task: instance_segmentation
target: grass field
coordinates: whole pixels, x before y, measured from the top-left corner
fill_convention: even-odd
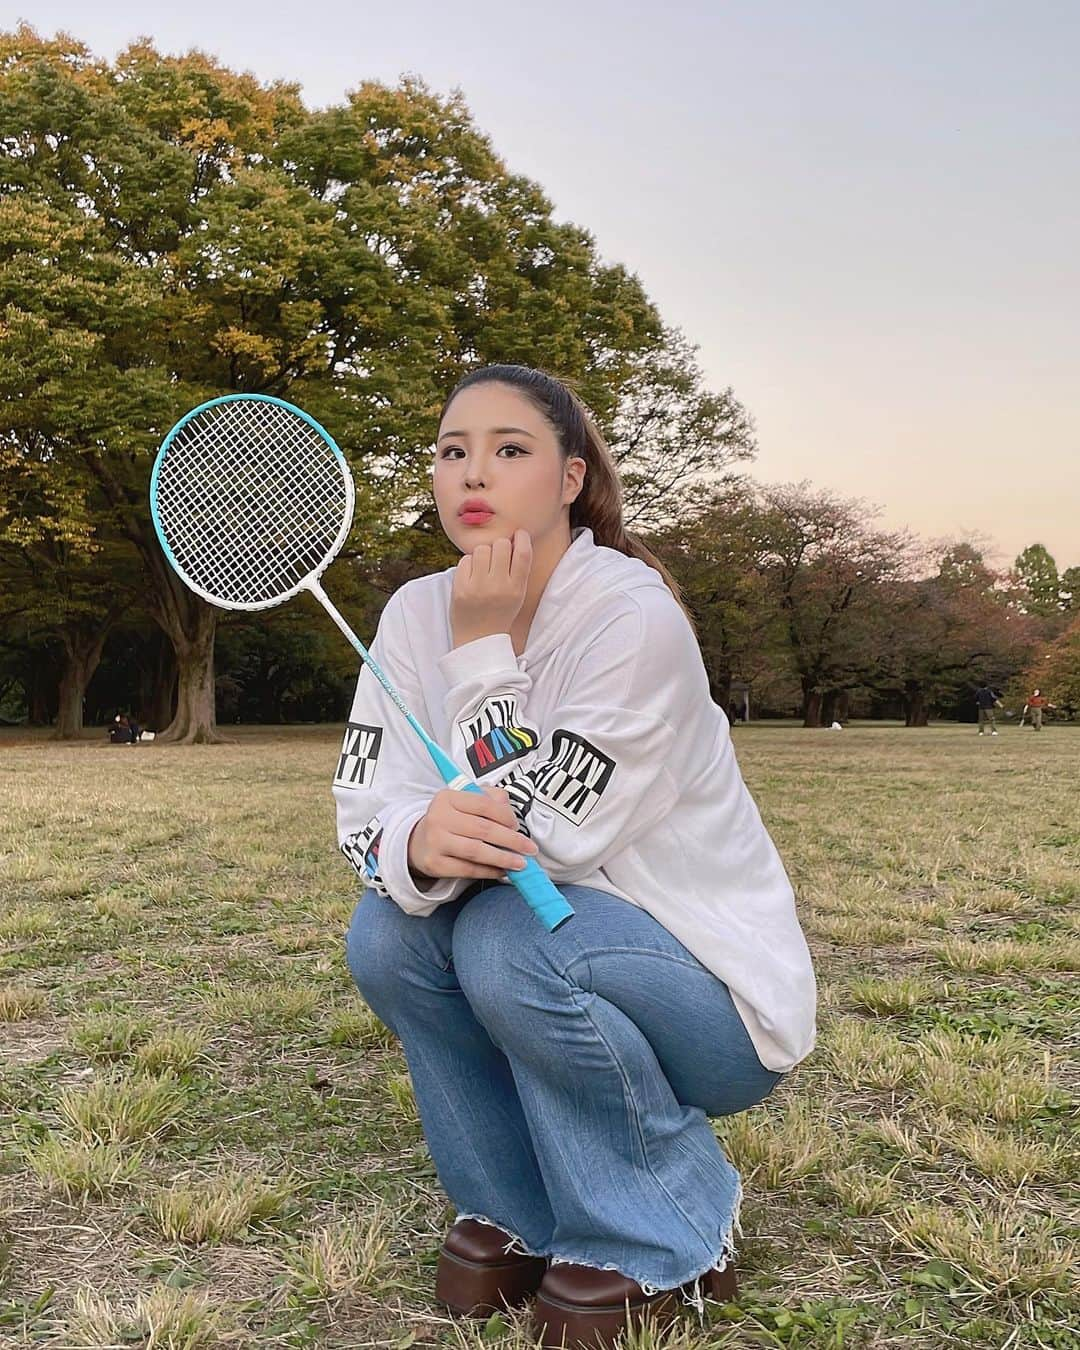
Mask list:
[[[437,1249],[452,1215],[426,1152],[400,1046],[355,995],[344,964],[342,936],[357,893],[353,873],[336,851],[329,789],[339,732],[325,728],[240,733],[231,746],[179,748],[0,742],[0,1344],[104,1347],[505,1345],[520,1350],[532,1343],[518,1317],[454,1325],[431,1299]],[[742,769],[793,877],[821,983],[819,1047],[765,1105],[715,1125],[745,1179],[739,1303],[709,1306],[704,1330],[690,1311],[663,1340],[670,1346],[1077,1347],[1077,1048],[1080,1032],[1080,732],[1063,726],[978,740],[972,728],[854,728],[838,733],[741,726],[734,732]]]

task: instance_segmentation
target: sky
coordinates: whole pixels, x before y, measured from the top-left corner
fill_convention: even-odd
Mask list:
[[[136,36],[149,36],[162,51],[207,50],[231,67],[298,82],[311,108],[338,102],[365,78],[395,84],[403,73],[419,75],[438,93],[461,88],[474,118],[509,167],[541,184],[557,217],[589,230],[601,258],[635,272],[665,321],[690,337],[710,387],[732,387],[755,421],[759,449],[750,471],[762,482],[803,481],[880,506],[882,528],[908,527],[927,539],[973,539],[1004,565],[1031,541],[1044,542],[1062,568],[1080,563],[1080,79],[1080,4],[1073,0],[737,0],[665,0],[554,0],[518,6],[486,0],[327,1],[283,10],[253,0],[117,3],[0,2],[0,28],[25,18],[44,34],[66,30],[109,58]]]

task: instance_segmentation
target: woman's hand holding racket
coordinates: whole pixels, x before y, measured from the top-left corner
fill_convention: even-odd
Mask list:
[[[479,793],[443,788],[433,796],[426,813],[412,830],[408,847],[408,862],[414,874],[424,878],[457,877],[503,879],[509,871],[521,870],[524,856],[536,856],[538,846],[519,831],[517,819],[506,790],[492,786],[484,786]]]
[[[452,587],[450,621],[455,647],[497,633],[508,632],[523,607],[532,564],[532,540],[527,530],[517,528],[512,539],[500,537],[491,544],[477,544],[472,553],[463,555],[455,571]]]

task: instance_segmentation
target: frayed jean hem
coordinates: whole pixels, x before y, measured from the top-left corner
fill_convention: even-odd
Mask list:
[[[704,1268],[699,1268],[672,1284],[658,1286],[630,1271],[610,1262],[596,1269],[616,1272],[638,1283],[647,1298],[672,1289],[679,1290],[685,1305],[693,1308],[698,1315],[699,1321],[703,1323],[705,1298],[700,1281],[712,1271],[723,1272],[735,1258],[734,1234],[742,1232],[739,1220],[742,1196],[742,1188],[740,1183],[731,1220],[718,1251]],[[548,1259],[552,1266],[560,1264],[593,1265],[585,1256],[570,1256],[532,1249],[517,1235],[503,1225],[482,1214],[461,1213],[456,1216],[455,1223],[468,1218],[508,1233],[510,1239],[503,1249],[506,1254],[517,1254]]]

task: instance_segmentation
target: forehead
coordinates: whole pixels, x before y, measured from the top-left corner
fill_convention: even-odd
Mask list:
[[[495,383],[486,383],[469,387],[456,395],[448,407],[440,425],[440,435],[450,430],[480,435],[497,427],[518,426],[540,437],[553,434],[546,419],[529,399],[509,386]]]

